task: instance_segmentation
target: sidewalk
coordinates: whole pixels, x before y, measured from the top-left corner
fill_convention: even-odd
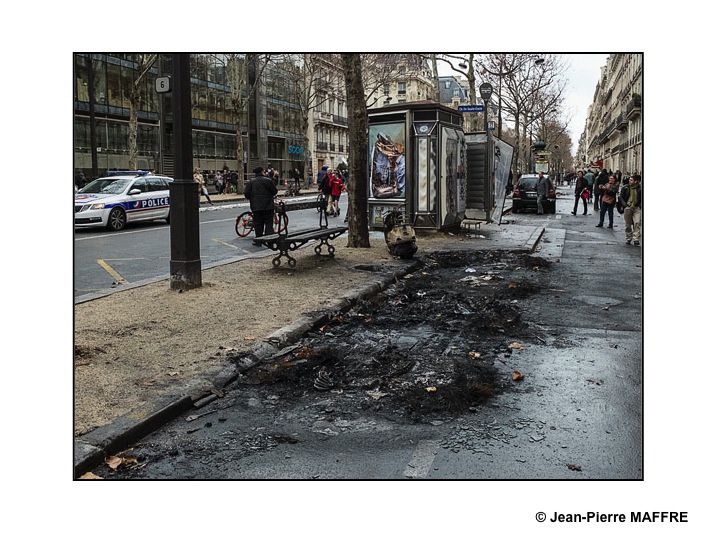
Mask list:
[[[411,269],[417,262],[392,259],[380,234],[371,233],[371,249],[347,248],[343,237],[335,241],[336,257],[316,257],[310,248],[297,251],[297,269],[291,270],[284,266],[273,270],[268,257],[274,254],[221,265],[203,272],[203,287],[193,290],[171,291],[166,281],[150,284],[75,306],[75,353],[74,357],[76,472],[80,474],[105,453],[119,450],[193,406],[199,407],[223,395],[223,388],[237,377],[238,371],[290,344],[310,328],[323,324],[328,312],[347,308],[359,298],[375,294]],[[485,225],[473,234],[422,233],[418,238],[418,256],[434,251],[478,249],[532,250],[543,233],[542,227]],[[117,310],[118,305],[134,306],[138,309]]]
[[[232,193],[230,194],[210,194],[210,198],[213,204],[221,204],[231,202],[245,202],[246,200],[242,193]],[[300,197],[311,195],[317,195],[318,191],[316,186],[313,186],[309,189],[300,189]],[[284,193],[285,193],[288,187],[282,185],[278,187],[278,196],[285,199]],[[210,206],[210,204],[204,196],[201,196],[200,201],[201,207]],[[293,199],[289,197],[286,199]]]

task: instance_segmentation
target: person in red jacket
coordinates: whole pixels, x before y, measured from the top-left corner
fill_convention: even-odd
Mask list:
[[[344,188],[344,183],[339,173],[335,170],[330,173],[330,178],[329,178],[331,193],[330,192],[331,198],[332,212],[329,212],[335,217],[339,216],[339,199],[341,195]]]

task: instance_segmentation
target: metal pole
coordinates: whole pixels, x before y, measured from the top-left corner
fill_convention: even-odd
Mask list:
[[[486,159],[485,157],[487,175],[486,173],[485,198],[485,206],[486,220],[489,224],[491,220],[492,210],[492,203],[491,199],[492,195],[491,191],[492,183],[492,172],[491,161],[492,157],[491,152],[491,136],[488,127],[488,105],[489,101],[485,100],[484,103],[484,121],[486,137],[487,140],[485,149],[486,153]]]
[[[175,158],[175,179],[170,185],[170,239],[171,243],[170,264],[170,288],[174,290],[192,289],[202,286],[199,241],[199,200],[197,186],[192,177],[192,138],[189,54],[172,54],[173,77],[172,98],[173,126]]]
[[[96,139],[95,99],[94,84],[94,74],[92,54],[88,54],[86,58],[88,81],[89,114],[90,122],[90,136],[92,179],[98,178],[98,161]]]

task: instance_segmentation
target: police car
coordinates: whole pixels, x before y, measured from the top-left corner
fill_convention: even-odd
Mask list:
[[[74,215],[75,228],[98,227],[106,227],[114,231],[120,231],[130,222],[164,219],[169,223],[169,210],[170,206],[169,184],[173,178],[157,176],[125,175],[99,178],[87,184],[75,194]]]

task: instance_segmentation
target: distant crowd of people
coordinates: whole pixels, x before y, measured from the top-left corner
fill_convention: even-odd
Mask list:
[[[614,228],[614,214],[615,210],[624,217],[625,225],[625,238],[626,244],[640,245],[642,218],[642,198],[641,175],[635,173],[631,175],[625,174],[618,170],[614,173],[605,169],[597,171],[587,170],[578,170],[574,175],[570,173],[564,180],[569,184],[574,181],[575,200],[572,215],[577,215],[578,205],[582,200],[583,208],[583,215],[588,215],[588,203],[593,204],[594,211],[599,213],[599,223],[595,226],[599,228],[604,227],[606,215],[608,222],[608,228]]]

